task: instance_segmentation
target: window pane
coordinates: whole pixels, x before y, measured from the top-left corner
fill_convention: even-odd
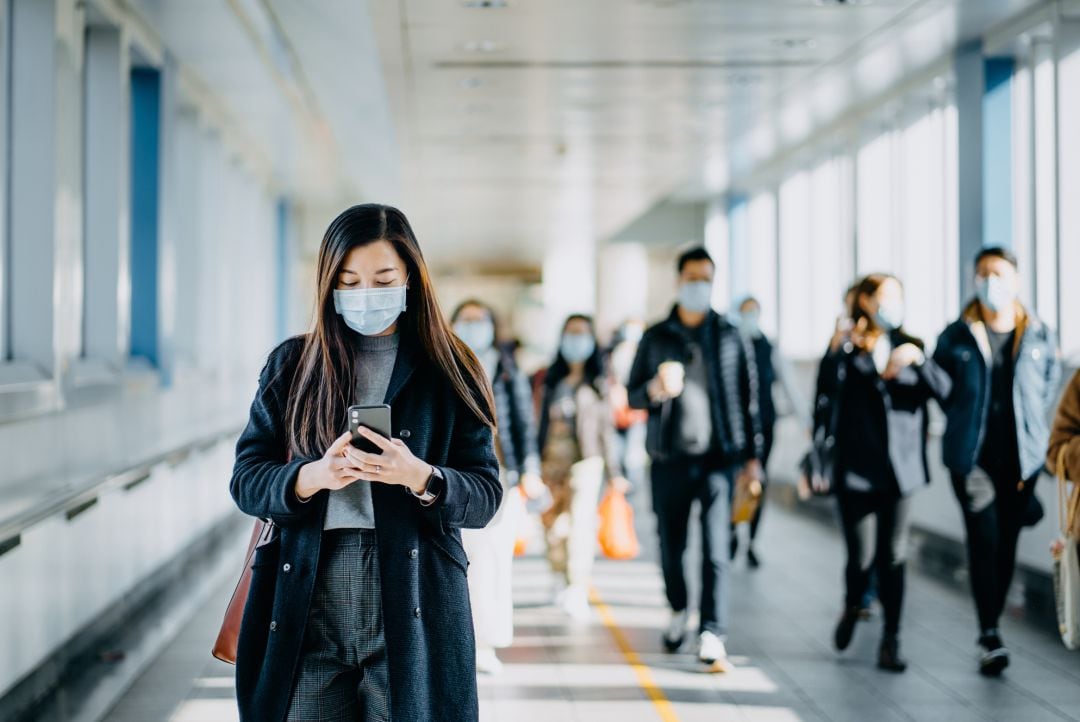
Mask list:
[[[857,272],[862,274],[889,269],[892,265],[893,205],[894,196],[892,132],[885,132],[860,147],[857,158]]]
[[[810,199],[810,179],[807,171],[801,171],[790,177],[780,187],[780,256],[781,320],[779,338],[780,346],[785,353],[798,358],[813,358],[819,350],[820,342],[812,334],[813,318],[810,288],[810,275],[807,271],[811,266]]]

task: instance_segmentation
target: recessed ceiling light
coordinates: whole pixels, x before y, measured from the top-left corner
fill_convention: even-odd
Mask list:
[[[470,40],[462,43],[461,48],[466,52],[487,54],[494,53],[501,49],[501,44],[496,41],[490,40]]]
[[[497,9],[509,7],[509,0],[461,0],[464,7],[472,9]]]
[[[787,50],[807,50],[817,48],[817,42],[814,38],[798,37],[793,38],[776,38],[772,40],[772,46]]]

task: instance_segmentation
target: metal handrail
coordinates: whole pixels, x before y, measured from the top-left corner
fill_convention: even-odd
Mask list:
[[[187,459],[193,452],[208,449],[227,439],[236,438],[244,428],[240,425],[217,431],[168,450],[156,454],[120,471],[91,477],[91,481],[79,488],[56,494],[30,509],[0,521],[0,555],[18,545],[21,534],[31,527],[55,515],[63,513],[69,521],[94,506],[101,495],[117,488],[126,490],[131,489],[148,479],[154,467],[164,463],[175,466]]]

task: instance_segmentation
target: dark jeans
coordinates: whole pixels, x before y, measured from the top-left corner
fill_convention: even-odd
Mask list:
[[[691,458],[653,463],[651,471],[653,506],[657,517],[661,562],[667,600],[673,610],[680,611],[688,607],[688,594],[683,565],[683,558],[687,544],[691,505],[696,500],[700,502],[702,537],[702,584],[700,610],[700,630],[725,635],[728,625],[730,506],[735,468],[720,468],[704,459]]]
[[[1023,525],[1022,521],[1035,485],[1035,479],[1029,479],[1019,491],[1016,480],[997,478],[976,468],[969,476],[952,475],[953,488],[961,507],[965,521],[970,581],[981,632],[996,628],[1004,609],[1015,568],[1018,538]]]
[[[836,496],[847,551],[845,604],[849,607],[860,607],[870,582],[871,569],[876,570],[879,596],[884,614],[884,631],[886,635],[896,635],[899,631],[905,581],[905,565],[909,532],[910,498],[873,492],[864,493],[841,489]]]

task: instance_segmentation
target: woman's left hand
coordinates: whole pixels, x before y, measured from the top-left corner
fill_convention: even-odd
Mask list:
[[[886,369],[882,374],[882,378],[886,380],[894,379],[905,368],[914,364],[921,364],[924,360],[924,356],[922,350],[912,343],[905,343],[893,350]]]
[[[632,488],[632,484],[624,476],[618,476],[610,478],[609,482],[610,486],[615,491],[624,494],[624,495],[630,492]]]
[[[418,494],[423,492],[433,471],[433,466],[413,455],[410,449],[399,439],[389,439],[365,427],[359,427],[359,433],[382,450],[381,454],[364,452],[350,445],[346,446],[346,455],[361,472],[360,478],[365,481],[404,486]]]

